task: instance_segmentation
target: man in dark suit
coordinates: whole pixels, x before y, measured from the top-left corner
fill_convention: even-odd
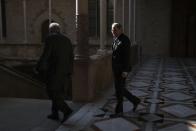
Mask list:
[[[125,35],[123,33],[121,24],[117,23],[113,23],[112,26],[112,31],[111,29],[114,38],[112,46],[113,53],[112,54],[112,65],[114,77],[115,91],[115,92],[117,99],[117,104],[115,109],[115,113],[118,114],[122,114],[123,112],[123,96],[125,96],[129,101],[133,103],[133,111],[135,111],[137,107],[140,102],[140,99],[137,97],[131,94],[125,87],[125,81],[127,77],[129,72],[131,71],[130,58],[130,42],[129,38]]]
[[[45,41],[45,45],[44,50],[42,56],[41,56],[37,66],[37,70],[44,78],[46,82],[47,92],[48,95],[52,102],[52,109],[51,107],[52,112],[48,117],[49,119],[58,120],[59,120],[59,116],[58,111],[59,111],[63,112],[64,116],[62,121],[61,122],[65,121],[72,112],[72,110],[65,102],[65,88],[70,88],[64,86],[69,84],[67,82],[70,80],[73,68],[73,50],[71,41],[66,37],[62,34],[60,32],[60,27],[58,23],[51,23],[49,26],[49,34]]]

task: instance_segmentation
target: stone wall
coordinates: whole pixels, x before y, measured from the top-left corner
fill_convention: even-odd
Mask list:
[[[111,87],[112,83],[112,79],[111,60],[111,53],[104,56],[99,56],[97,55],[91,56],[89,60],[85,61],[77,61],[77,59],[74,63],[73,85],[72,93],[74,102],[75,101],[91,101],[95,99],[97,92],[103,90],[103,89]]]
[[[27,36],[28,42],[33,43],[40,43],[41,41],[42,24],[49,18],[48,4],[48,0],[26,0],[26,12],[27,18],[26,16],[27,24]],[[10,43],[15,43],[15,44],[19,43],[24,42],[24,28],[23,1],[19,0],[8,0],[10,1],[6,1],[6,8],[7,28],[7,36],[5,40],[5,42]],[[75,43],[75,1],[73,0],[65,0],[67,1],[59,0],[52,0],[52,20],[58,22],[62,27],[62,32],[66,35]]]
[[[169,56],[169,48],[171,40],[171,0],[137,0],[136,15],[136,41],[140,43],[142,47],[143,54],[146,55],[154,55]]]
[[[26,76],[21,75],[10,69],[1,65],[0,66],[0,84],[1,82],[0,91],[0,97],[9,97],[26,98],[33,98],[42,99],[46,99],[48,98],[45,90],[45,85],[37,81],[33,80],[32,80]]]
[[[42,46],[39,44],[0,44],[0,56],[8,59],[22,59],[20,60],[25,59],[34,60],[38,59],[42,51]]]

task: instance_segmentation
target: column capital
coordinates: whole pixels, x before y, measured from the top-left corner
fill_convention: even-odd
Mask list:
[[[88,0],[76,0],[76,15],[84,14],[88,14]]]

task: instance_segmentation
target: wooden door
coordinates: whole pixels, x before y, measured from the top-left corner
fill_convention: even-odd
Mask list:
[[[170,48],[170,52],[171,56],[178,57],[195,57],[196,55],[196,38],[195,40],[196,34],[196,23],[195,4],[195,0],[173,0],[172,3],[172,28],[171,26],[172,31],[171,44]]]

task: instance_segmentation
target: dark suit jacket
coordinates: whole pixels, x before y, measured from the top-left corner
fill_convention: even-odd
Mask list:
[[[37,70],[45,77],[47,85],[47,87],[50,90],[62,91],[64,87],[63,87],[65,80],[68,76],[72,74],[73,68],[73,50],[71,41],[66,37],[63,35],[59,33],[53,33],[48,36],[45,41],[45,47],[42,56],[41,56],[37,66]]]
[[[116,72],[127,72],[131,71],[130,56],[130,41],[128,37],[126,35],[122,34],[120,36],[113,41],[112,48],[113,51],[112,56],[112,63],[113,71]]]

